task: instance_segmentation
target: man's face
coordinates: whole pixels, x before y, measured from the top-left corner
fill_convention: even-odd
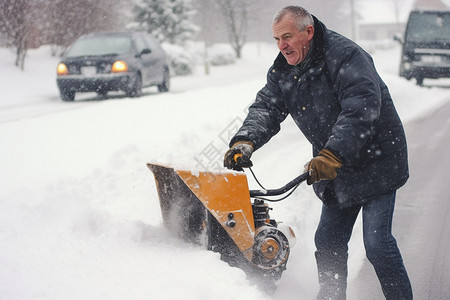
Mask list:
[[[277,23],[272,26],[273,35],[277,43],[279,49],[290,65],[296,65],[302,62],[305,58],[309,50],[310,46],[310,41],[312,40],[314,33],[314,26],[308,25],[305,30],[299,31],[296,25],[294,17],[291,15],[286,15]]]

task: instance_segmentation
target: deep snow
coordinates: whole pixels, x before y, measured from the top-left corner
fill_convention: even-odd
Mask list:
[[[172,78],[172,93],[158,94],[154,88],[147,88],[143,97],[134,100],[114,93],[109,100],[97,101],[94,94],[77,95],[75,103],[63,103],[59,99],[55,81],[56,58],[51,58],[47,47],[29,52],[24,73],[13,66],[14,56],[10,50],[0,49],[0,141],[0,179],[2,183],[0,194],[0,299],[256,299],[312,299],[317,289],[313,237],[320,212],[320,204],[309,186],[303,185],[287,200],[273,205],[272,217],[293,226],[298,239],[274,297],[265,295],[247,281],[243,272],[220,261],[218,255],[174,238],[163,228],[153,175],[146,167],[146,162],[157,162],[198,169],[200,161],[212,166],[219,162],[227,148],[225,140],[245,115],[245,110],[264,83],[265,73],[278,51],[273,45],[249,45],[244,48],[243,59],[230,66],[214,67],[210,76],[203,75],[201,66],[193,76]],[[450,100],[448,90],[435,85],[449,85],[447,80],[424,80],[430,88],[417,87],[414,82],[399,78],[397,74],[400,48],[389,43],[389,48],[371,51],[378,69],[389,87],[400,115],[405,122],[410,122]],[[310,157],[310,146],[289,118],[283,125],[283,131],[253,156],[254,171],[267,187],[278,187],[296,176]],[[350,247],[350,280],[356,276],[364,256],[359,223],[356,224]],[[213,155],[214,160],[205,160],[205,151]]]

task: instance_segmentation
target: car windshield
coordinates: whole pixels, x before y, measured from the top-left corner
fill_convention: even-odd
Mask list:
[[[446,41],[450,41],[450,13],[416,13],[411,15],[408,25],[407,31],[406,40],[411,42],[430,42],[442,40]]]
[[[131,45],[131,38],[126,36],[95,36],[97,37],[84,38],[76,41],[73,45],[69,50],[67,54],[68,57],[88,56],[109,55],[116,55],[126,53],[130,51]]]

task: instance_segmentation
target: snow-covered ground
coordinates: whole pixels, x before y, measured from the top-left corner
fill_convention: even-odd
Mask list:
[[[233,65],[212,68],[211,76],[203,75],[201,66],[193,76],[172,78],[172,92],[159,95],[154,88],[146,89],[143,97],[136,99],[126,98],[117,92],[108,100],[96,100],[95,94],[79,94],[73,103],[62,102],[59,98],[55,80],[57,58],[51,58],[47,47],[29,52],[24,73],[13,66],[14,54],[9,50],[0,48],[0,183],[0,299],[268,299],[313,299],[317,289],[313,237],[321,206],[309,186],[303,185],[287,200],[273,205],[271,216],[292,226],[298,239],[275,295],[269,297],[249,283],[241,270],[230,267],[219,259],[219,255],[171,237],[163,227],[153,174],[145,167],[148,161],[195,169],[219,165],[227,147],[226,140],[245,115],[246,108],[264,83],[266,71],[277,53],[275,45],[247,45],[242,59]],[[400,115],[407,124],[450,101],[448,80],[425,80],[426,87],[417,87],[414,82],[398,77],[399,46],[372,52],[378,70],[389,87]],[[283,125],[283,131],[253,156],[254,170],[265,186],[278,187],[298,175],[311,154],[309,144],[289,118]],[[364,255],[359,222],[355,227],[350,247],[350,281],[358,274]],[[250,187],[256,187],[250,177]]]

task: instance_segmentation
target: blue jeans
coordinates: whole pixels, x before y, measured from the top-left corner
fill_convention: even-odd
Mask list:
[[[373,266],[379,280],[386,299],[413,299],[412,291],[409,279],[399,250],[396,241],[391,232],[396,191],[374,197],[364,205],[344,209],[340,209],[336,202],[331,204],[323,205],[320,221],[315,236],[315,242],[317,250],[315,254],[318,268],[320,288],[318,299],[346,299],[348,245],[354,224],[362,208],[363,233],[364,244],[367,257]]]

